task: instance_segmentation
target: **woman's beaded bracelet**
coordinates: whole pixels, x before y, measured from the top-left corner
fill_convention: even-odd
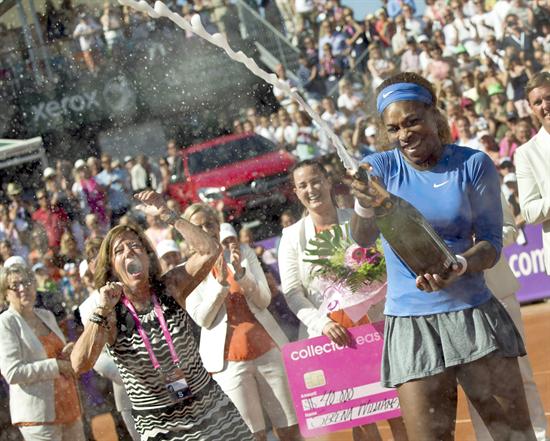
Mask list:
[[[89,321],[98,325],[108,330],[110,329],[110,326],[108,317],[99,314],[94,312],[89,318]]]

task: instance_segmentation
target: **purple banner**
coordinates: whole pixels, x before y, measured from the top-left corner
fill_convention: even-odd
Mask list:
[[[527,225],[524,230],[526,241],[525,245],[513,244],[504,249],[504,253],[514,274],[518,279],[521,286],[516,296],[520,302],[529,302],[543,298],[550,297],[550,277],[546,274],[544,262],[544,257],[542,241],[542,225]]]

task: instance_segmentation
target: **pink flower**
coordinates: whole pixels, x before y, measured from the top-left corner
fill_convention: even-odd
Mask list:
[[[345,263],[349,268],[356,269],[368,261],[369,257],[367,253],[368,249],[361,247],[355,244],[349,247],[346,251],[345,256]]]

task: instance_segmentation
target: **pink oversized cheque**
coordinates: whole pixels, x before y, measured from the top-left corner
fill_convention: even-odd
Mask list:
[[[350,347],[340,347],[323,336],[299,341],[285,345],[282,352],[292,396],[302,436],[311,437],[400,416],[400,410],[396,390],[385,388],[380,385],[380,369],[383,344],[383,333],[384,321],[348,329],[354,341]]]

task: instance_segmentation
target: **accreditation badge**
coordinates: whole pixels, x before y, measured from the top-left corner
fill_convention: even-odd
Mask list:
[[[169,372],[164,375],[165,382],[166,388],[169,393],[172,400],[175,403],[184,401],[190,398],[192,395],[191,391],[183,373],[182,370],[178,368],[174,368]]]

